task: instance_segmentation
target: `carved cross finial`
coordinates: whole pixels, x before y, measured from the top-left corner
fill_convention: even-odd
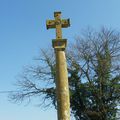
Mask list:
[[[54,16],[55,20],[47,20],[46,25],[47,29],[54,28],[56,28],[56,40],[61,40],[62,38],[62,28],[65,28],[70,26],[70,20],[68,19],[61,19],[61,12],[54,12]]]

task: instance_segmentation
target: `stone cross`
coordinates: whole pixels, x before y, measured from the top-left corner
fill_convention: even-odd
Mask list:
[[[54,14],[55,20],[47,20],[46,25],[47,29],[54,28],[56,28],[56,39],[53,39],[52,43],[54,50],[55,48],[56,64],[56,88],[57,102],[58,120],[70,120],[70,108],[69,91],[68,78],[67,65],[66,61],[65,50],[67,42],[67,39],[62,39],[62,28],[65,28],[70,26],[70,22],[69,19],[61,19],[61,12],[55,12]]]

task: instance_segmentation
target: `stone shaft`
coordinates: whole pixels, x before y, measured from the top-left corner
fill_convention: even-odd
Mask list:
[[[57,72],[56,70],[57,74],[56,75],[57,79],[56,83],[57,91],[56,90],[57,95],[57,99],[58,115],[58,120],[70,120],[70,107],[69,94],[68,79],[67,67],[65,53],[63,50],[57,49],[55,50],[56,58],[56,68]]]

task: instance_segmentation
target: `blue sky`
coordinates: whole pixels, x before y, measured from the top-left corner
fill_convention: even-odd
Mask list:
[[[110,27],[114,29],[120,29],[120,0],[0,0],[0,91],[11,90],[15,88],[13,84],[16,80],[16,76],[21,73],[24,66],[31,64],[35,64],[35,61],[32,59],[36,56],[39,56],[40,52],[40,48],[46,48],[51,45],[51,39],[55,38],[55,31],[51,30],[47,31],[46,28],[46,19],[53,19],[53,11],[62,11],[62,18],[70,18],[71,22],[71,27],[63,30],[63,36],[68,39],[68,42],[74,42],[74,37],[79,35],[82,29],[84,29],[89,26],[98,29],[102,26]],[[41,108],[35,107],[35,104],[31,104],[27,106],[13,104],[9,102],[6,94],[0,94],[0,120],[27,120],[25,119],[34,120],[57,120],[56,116],[56,112],[53,108],[46,111],[43,111]]]

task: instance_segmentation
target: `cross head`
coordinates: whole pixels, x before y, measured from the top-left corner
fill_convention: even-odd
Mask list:
[[[70,20],[68,19],[61,19],[61,12],[54,12],[54,16],[55,20],[48,20],[46,21],[46,25],[47,29],[54,28],[56,28],[56,38],[57,40],[62,39],[62,32],[61,28],[66,28],[70,26]]]

